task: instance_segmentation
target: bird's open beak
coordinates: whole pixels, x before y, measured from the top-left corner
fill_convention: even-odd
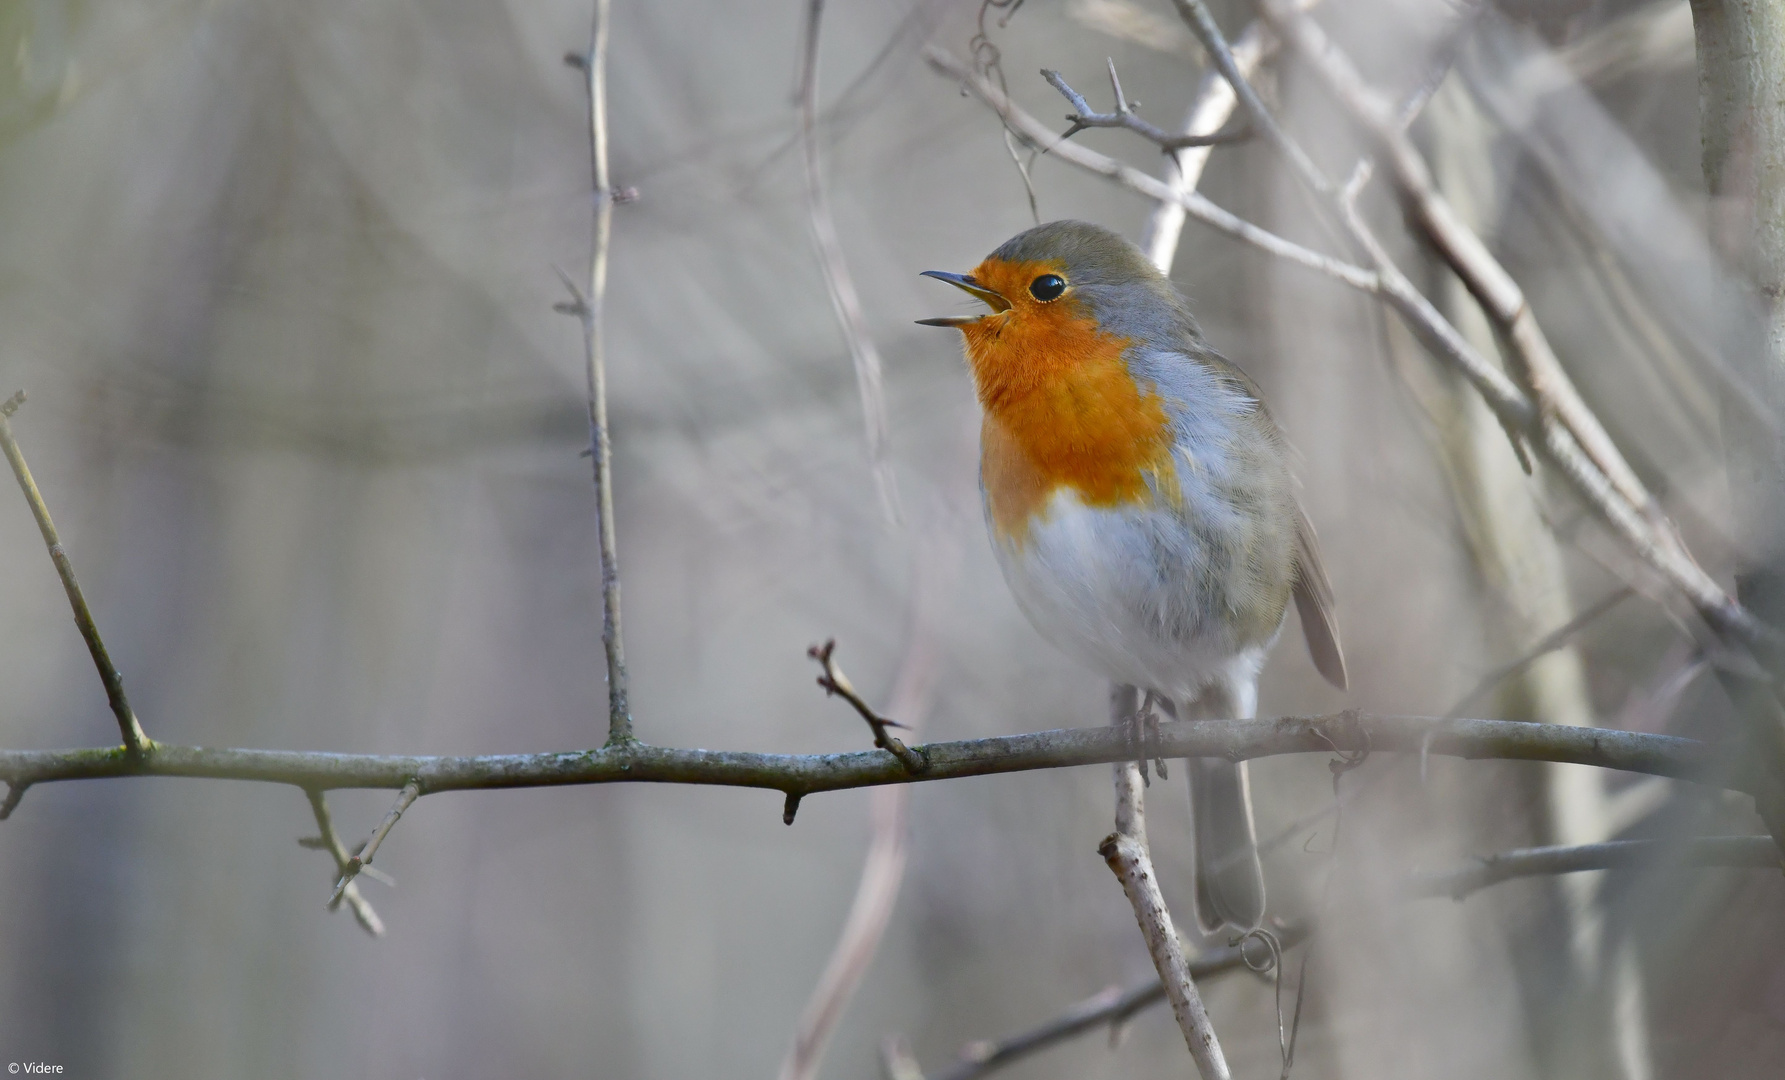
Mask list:
[[[940,271],[925,271],[920,275],[938,279],[954,285],[985,303],[995,312],[1010,310],[1011,304],[1001,294],[980,285],[970,276]],[[917,320],[917,324],[944,327],[958,327],[978,322],[984,315],[970,315],[929,318]]]

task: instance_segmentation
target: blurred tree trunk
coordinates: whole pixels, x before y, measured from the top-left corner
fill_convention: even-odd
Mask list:
[[[1713,239],[1722,253],[1751,277],[1764,317],[1764,344],[1737,357],[1749,387],[1759,394],[1770,416],[1785,415],[1785,4],[1777,0],[1691,0],[1698,58],[1703,169],[1712,204]],[[1723,419],[1730,492],[1748,552],[1755,561],[1740,580],[1741,600],[1777,626],[1785,620],[1785,444],[1777,431],[1754,419],[1748,409],[1725,408]]]
[[[1562,554],[1539,509],[1532,484],[1511,449],[1504,431],[1469,385],[1456,377],[1441,376],[1445,389],[1435,400],[1441,456],[1468,546],[1481,577],[1492,646],[1500,662],[1518,658],[1574,615]],[[1626,945],[1608,941],[1596,874],[1560,876],[1555,883],[1568,946],[1562,992],[1549,985],[1550,1002],[1532,1001],[1532,1016],[1546,1068],[1555,1077],[1648,1080],[1652,1075],[1640,974]],[[1492,239],[1504,199],[1490,154],[1496,130],[1454,79],[1432,100],[1429,129],[1434,172],[1457,212],[1481,236]],[[1583,663],[1576,649],[1569,646],[1550,652],[1507,679],[1500,688],[1500,716],[1551,723],[1590,726],[1595,722]],[[1574,844],[1602,841],[1613,828],[1601,772],[1552,763],[1541,768],[1543,843]],[[1459,279],[1446,272],[1442,289],[1434,294],[1456,325],[1484,355],[1497,356],[1498,341],[1487,319]]]
[[[1780,0],[1691,0],[1698,63],[1702,165],[1711,202],[1711,240],[1723,257],[1749,276],[1760,312],[1761,339],[1733,353],[1738,385],[1725,388],[1721,422],[1731,507],[1745,562],[1736,574],[1737,598],[1769,624],[1785,628],[1785,445],[1778,419],[1785,416],[1785,3]],[[1762,682],[1723,673],[1722,683],[1754,732],[1775,732],[1783,721],[1780,697]],[[1755,394],[1759,410],[1730,399],[1730,394]],[[1757,748],[1779,761],[1785,746],[1773,745]],[[1769,821],[1776,817],[1783,794],[1775,787]],[[1777,675],[1781,659],[1770,657]]]

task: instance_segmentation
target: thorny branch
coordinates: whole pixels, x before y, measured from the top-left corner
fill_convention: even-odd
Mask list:
[[[823,672],[816,681],[830,695],[841,696],[861,715],[871,728],[874,738],[874,745],[891,753],[913,774],[922,773],[928,766],[923,754],[913,750],[889,732],[888,728],[905,726],[895,721],[878,715],[859,695],[833,659],[835,643],[833,638],[821,646],[813,646],[808,649],[808,656],[820,664]]]
[[[76,624],[87,646],[105,689],[110,707],[118,723],[124,748],[133,755],[141,756],[153,745],[144,732],[126,697],[121,675],[110,658],[46,505],[11,430],[10,418],[27,399],[22,389],[0,405],[0,444],[32,512],[68,597]],[[15,789],[0,808],[0,819],[4,818],[22,795],[22,789]]]
[[[65,750],[0,750],[0,780],[13,785],[128,776],[184,776],[290,784],[302,788],[400,788],[416,779],[427,792],[636,782],[681,783],[767,789],[800,796],[828,791],[1132,760],[1133,744],[1126,731],[1100,725],[973,740],[931,743],[912,748],[927,765],[914,774],[892,753],[879,749],[832,754],[800,755],[629,745],[574,752],[471,756],[389,756],[155,745],[147,755],[131,756],[118,747]],[[1345,714],[1222,721],[1161,721],[1155,745],[1161,757],[1223,757],[1236,761],[1286,754],[1360,750],[1459,757],[1558,761],[1668,777],[1749,792],[1759,782],[1748,759],[1729,760],[1708,744],[1675,736],[1511,721]]]
[[[318,830],[318,837],[299,840],[301,845],[328,852],[335,861],[337,878],[347,878],[352,858],[334,828],[324,792],[307,788],[305,793],[310,803]],[[339,899],[331,899],[329,906],[332,911],[343,901],[347,904],[361,927],[374,937],[382,936],[385,928],[377,913],[360,892],[357,881],[350,880],[337,894]],[[371,867],[361,866],[367,871]]]
[[[1189,148],[1210,146],[1243,140],[1249,136],[1249,131],[1244,128],[1207,134],[1195,133],[1173,135],[1142,119],[1135,113],[1138,103],[1130,103],[1124,95],[1113,60],[1108,60],[1108,69],[1115,100],[1115,110],[1109,113],[1096,113],[1084,97],[1072,89],[1057,71],[1042,69],[1043,77],[1065,96],[1077,111],[1065,117],[1072,125],[1059,139],[1069,139],[1079,131],[1094,128],[1127,128],[1159,146],[1163,152],[1170,153]]]
[[[858,887],[836,944],[801,1017],[779,1073],[781,1080],[811,1080],[819,1074],[826,1044],[870,966],[892,917],[907,863],[911,789],[903,784],[873,790],[869,798],[870,837]],[[958,564],[951,544],[946,551],[933,551],[921,546],[915,561],[909,629],[887,708],[911,719],[911,729],[919,725],[932,700],[937,670],[936,644],[931,629],[931,607]]]
[[[347,859],[341,877],[329,902],[331,910],[338,905],[358,874],[370,866],[380,845],[401,816],[422,794],[421,782],[413,777],[404,786],[392,808],[374,831],[364,847]]]

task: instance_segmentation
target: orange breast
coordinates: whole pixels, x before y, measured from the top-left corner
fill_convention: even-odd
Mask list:
[[[1026,286],[1038,274],[1058,271],[1045,264],[1013,264],[987,259],[972,276],[1012,300],[1013,308],[964,326],[968,358],[985,414],[982,436],[982,479],[995,533],[1020,545],[1030,524],[1057,490],[1068,489],[1089,507],[1114,507],[1153,498],[1149,477],[1166,492],[1175,493],[1170,419],[1159,396],[1136,382],[1121,358],[1130,341],[1102,331],[1083,304],[1068,296],[1048,305],[1031,301]]]

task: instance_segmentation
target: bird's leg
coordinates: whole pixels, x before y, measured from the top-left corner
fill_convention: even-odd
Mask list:
[[[1146,738],[1146,746],[1162,780],[1169,778],[1166,762],[1159,752],[1160,736],[1159,715],[1154,706],[1162,709],[1176,719],[1176,706],[1169,698],[1147,691],[1142,709],[1145,716],[1143,722]],[[1146,763],[1143,757],[1141,767],[1144,778],[1146,771]]]

